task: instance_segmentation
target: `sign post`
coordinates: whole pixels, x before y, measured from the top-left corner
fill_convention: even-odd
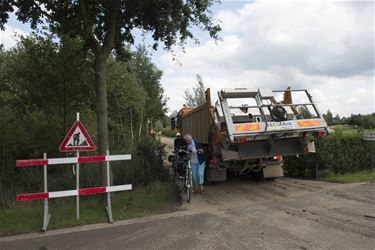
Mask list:
[[[79,187],[79,163],[77,163],[76,166],[76,187],[78,193]],[[76,216],[77,220],[78,220],[80,216],[78,215],[80,215],[79,204],[79,196],[76,196]],[[79,122],[79,112],[77,112],[76,121]],[[79,149],[78,151],[77,149],[76,157],[78,158],[80,155]]]
[[[45,198],[44,201],[44,209],[43,224],[42,231],[46,231],[50,220],[51,214],[49,214],[49,209],[48,198]],[[44,178],[44,192],[48,193],[47,176],[47,166],[48,165],[44,164],[44,174],[43,172]],[[47,160],[47,155],[45,152],[43,155],[43,159],[46,160]]]
[[[77,163],[76,166],[76,187],[78,193],[79,190],[79,163]],[[76,217],[78,221],[79,218],[79,214],[80,216],[79,209],[79,196],[76,196]],[[76,156],[79,157],[80,157],[80,154],[78,150]]]
[[[375,132],[369,132],[364,134],[363,139],[365,141],[369,141],[370,147],[370,168],[373,168],[374,167],[373,160],[373,141],[375,141]]]
[[[107,204],[106,208],[108,216],[109,223],[112,223],[113,221],[111,205],[111,195],[109,191],[107,194]],[[110,163],[108,160],[106,163],[107,181],[107,187],[110,187]],[[109,150],[107,150],[107,156],[109,156]]]
[[[59,148],[60,152],[67,152],[76,151],[76,157],[79,158],[80,156],[80,151],[92,151],[96,149],[96,147],[83,125],[80,120],[80,115],[77,111],[76,121],[71,128]],[[77,193],[79,190],[80,166],[80,162],[76,162],[76,187]],[[80,217],[79,204],[79,196],[76,196],[76,215],[77,221]]]

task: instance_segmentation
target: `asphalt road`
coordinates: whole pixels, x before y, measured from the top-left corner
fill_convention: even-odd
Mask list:
[[[167,249],[195,248],[258,249],[375,249],[375,183],[338,184],[286,178],[280,178],[274,181],[257,182],[242,178],[234,178],[225,183],[209,185],[203,195],[194,195],[190,204],[183,203],[180,211],[150,217],[117,222],[111,225],[107,224],[100,224],[61,230],[51,231],[44,234],[32,234],[0,238],[0,249],[123,249],[146,249],[150,248]]]

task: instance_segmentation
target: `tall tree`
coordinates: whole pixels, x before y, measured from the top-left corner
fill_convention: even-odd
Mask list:
[[[202,77],[198,74],[196,76],[197,81],[196,85],[193,89],[192,92],[190,89],[186,89],[184,95],[185,93],[184,99],[185,97],[186,105],[187,105],[191,107],[195,107],[205,103],[206,99],[205,96],[205,88]]]
[[[107,59],[114,49],[119,56],[124,54],[123,47],[124,43],[134,44],[134,37],[133,30],[137,29],[150,34],[154,42],[153,49],[157,48],[159,43],[164,44],[164,49],[171,49],[174,44],[182,44],[189,38],[195,38],[190,30],[194,25],[208,32],[211,37],[216,39],[221,27],[213,23],[208,9],[213,4],[214,0],[198,0],[194,1],[174,0],[82,0],[78,1],[72,0],[57,1],[53,0],[3,0],[0,6],[0,28],[3,28],[9,17],[9,13],[15,12],[20,21],[31,23],[32,29],[37,29],[39,24],[47,24],[50,32],[60,35],[62,34],[82,38],[94,54],[94,66],[96,89],[97,128],[99,143],[99,153],[104,154],[109,147],[108,132],[108,108],[106,79],[107,75]]]
[[[147,118],[151,125],[158,120],[163,118],[167,110],[166,105],[167,100],[164,95],[164,90],[160,83],[162,75],[162,71],[160,70],[152,63],[147,51],[146,47],[142,45],[137,47],[137,50],[134,56],[134,66],[137,77],[140,84],[144,89],[146,93],[144,100],[144,109],[142,113],[142,121],[139,128],[139,134],[141,134],[143,126],[145,125],[143,121]],[[151,129],[151,126],[148,128]]]
[[[323,114],[323,117],[329,126],[332,125],[333,125],[333,115],[331,111],[329,110],[328,109],[326,114]]]
[[[333,123],[336,125],[340,124],[341,123],[341,119],[339,115],[337,113],[336,115],[333,119]]]
[[[313,117],[307,106],[300,106],[298,110],[298,113],[303,117],[301,118],[308,119]]]

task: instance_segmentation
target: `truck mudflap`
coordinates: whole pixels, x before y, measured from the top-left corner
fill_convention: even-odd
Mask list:
[[[205,172],[206,181],[211,182],[223,182],[227,180],[227,173],[226,169],[224,169],[213,166],[208,165],[206,168],[206,174]]]
[[[282,169],[281,165],[269,165],[271,166],[267,166],[262,169],[263,171],[263,177],[266,178],[273,178],[280,177],[284,176],[283,167]]]

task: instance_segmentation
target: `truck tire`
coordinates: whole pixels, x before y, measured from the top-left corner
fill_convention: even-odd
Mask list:
[[[270,181],[274,181],[279,177],[272,177],[268,178],[265,178],[265,180]]]
[[[263,181],[265,179],[263,175],[263,171],[261,170],[257,172],[251,172],[251,174],[250,174],[253,179],[257,181]]]
[[[271,112],[276,122],[277,121],[286,121],[287,119],[287,112],[285,108],[283,106],[277,105],[272,108]]]

